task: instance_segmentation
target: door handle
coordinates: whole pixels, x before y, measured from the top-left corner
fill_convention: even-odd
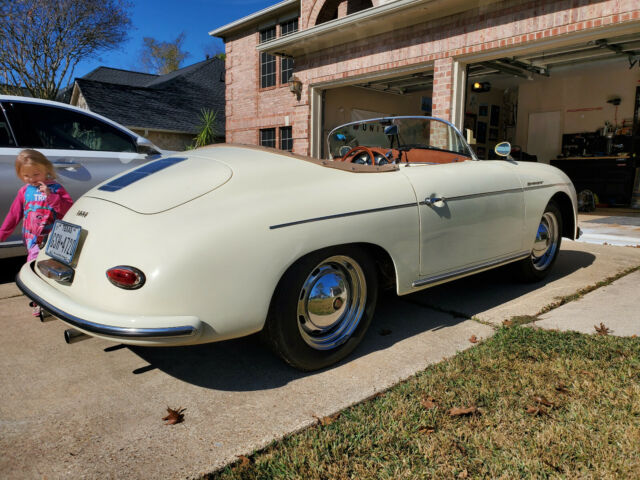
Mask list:
[[[56,168],[62,168],[72,170],[83,167],[81,166],[83,165],[73,162],[53,162],[53,166]]]
[[[445,197],[437,197],[434,196],[430,197],[426,197],[424,201],[425,205],[432,207],[437,206],[435,207],[439,207],[443,206],[446,200]]]

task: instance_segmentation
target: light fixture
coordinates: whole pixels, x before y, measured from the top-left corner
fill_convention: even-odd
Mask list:
[[[293,75],[288,82],[290,91],[296,95],[298,101],[301,97],[302,87],[302,82],[297,76]]]
[[[490,91],[491,87],[491,86],[490,82],[473,82],[471,90],[476,93],[481,93]]]

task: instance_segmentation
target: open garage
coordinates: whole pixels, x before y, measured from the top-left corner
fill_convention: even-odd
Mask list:
[[[628,206],[632,204],[636,177],[636,168],[633,156],[639,138],[633,127],[635,119],[637,129],[638,105],[640,98],[640,33],[602,38],[559,47],[551,45],[543,50],[505,56],[468,65],[464,126],[472,131],[475,141],[474,148],[479,158],[497,158],[492,150],[499,141],[510,141],[514,147],[514,157],[519,160],[551,163],[567,173],[578,190],[593,195],[593,203],[604,206]]]

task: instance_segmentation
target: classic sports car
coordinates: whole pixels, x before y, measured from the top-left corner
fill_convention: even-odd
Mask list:
[[[57,222],[39,258],[21,269],[16,282],[27,296],[73,328],[66,332],[67,340],[90,335],[118,342],[141,345],[188,345],[222,340],[260,332],[270,347],[292,366],[304,370],[320,369],[345,357],[359,344],[372,320],[379,286],[393,285],[399,296],[514,261],[525,280],[538,280],[547,275],[558,254],[562,237],[576,238],[576,193],[568,177],[552,166],[510,160],[508,142],[495,148],[505,159],[479,162],[458,130],[447,122],[431,117],[391,117],[350,123],[334,129],[328,137],[328,160],[318,160],[259,147],[220,144],[162,158],[106,181],[80,198],[62,220]]]

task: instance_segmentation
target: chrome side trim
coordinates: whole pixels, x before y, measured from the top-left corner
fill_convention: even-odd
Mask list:
[[[270,226],[269,229],[276,229],[313,222],[358,215],[405,208],[412,207],[416,207],[418,203],[409,203],[405,204],[377,208],[357,211],[338,214],[301,220],[280,224]]]
[[[508,189],[497,191],[485,192],[472,194],[449,197],[446,198],[446,201],[464,200],[483,197],[511,193],[519,193],[524,190],[521,188],[516,188],[512,189]],[[422,204],[428,204],[425,202],[419,202]]]
[[[556,184],[551,184],[537,185],[525,187],[523,190],[527,191],[531,190],[535,190],[553,187],[562,186],[566,186],[570,184],[564,183],[554,183]]]
[[[445,281],[451,280],[465,276],[505,264],[528,257],[532,253],[529,251],[525,251],[517,253],[517,254],[499,258],[476,266],[459,269],[452,272],[447,273],[426,278],[421,280],[417,280],[412,283],[412,288],[424,287],[432,284],[441,283]]]
[[[313,222],[345,217],[365,214],[411,207],[418,205],[429,205],[429,202],[423,201],[416,203],[410,203],[364,210],[343,213],[295,221],[269,226],[271,230]],[[471,194],[452,197],[446,197],[446,201],[464,200],[488,196],[510,193],[516,193],[531,190],[567,185],[566,183],[559,183],[555,184],[540,185],[521,188],[508,189],[496,191]]]
[[[196,335],[196,329],[191,326],[184,326],[164,328],[130,328],[105,325],[92,322],[67,313],[52,305],[37,295],[25,286],[18,276],[16,276],[16,284],[21,291],[29,298],[56,317],[67,323],[85,331],[100,335],[104,335],[113,337],[130,338],[180,337]],[[30,267],[33,271],[33,261]]]
[[[555,184],[537,185],[520,188],[507,189],[503,190],[487,192],[478,193],[466,195],[462,195],[453,197],[447,197],[446,201],[464,200],[483,197],[503,194],[512,193],[517,193],[525,191],[535,190],[560,186],[568,185],[564,183],[557,183]],[[420,204],[427,204],[426,202],[420,202]]]

